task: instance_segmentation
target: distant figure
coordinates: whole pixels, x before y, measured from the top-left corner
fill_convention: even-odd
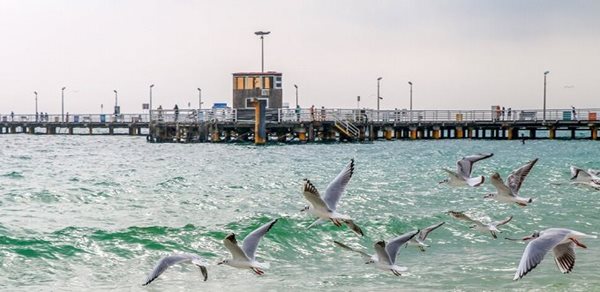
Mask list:
[[[512,109],[509,107],[507,111],[507,116],[508,120],[513,120],[511,119],[512,113]]]
[[[326,111],[324,107],[325,106],[322,106],[321,111],[321,121],[325,121],[326,117]]]
[[[36,111],[35,117],[35,121],[38,122],[39,113],[37,112]]]
[[[503,121],[505,117],[505,108],[504,105],[501,109],[501,115]]]
[[[14,113],[12,110],[10,115],[11,117],[11,121],[14,121]]]
[[[69,112],[66,113],[66,118],[65,122],[69,122]]]
[[[578,121],[577,114],[576,110],[574,106],[572,106],[572,120]]]
[[[521,141],[524,146],[525,143],[525,138],[524,134],[521,134]]]
[[[315,107],[313,104],[310,109],[311,119],[313,121],[315,121]]]
[[[501,112],[500,107],[501,106],[495,106],[495,114],[493,119],[494,121],[498,121],[500,117]]]
[[[163,115],[162,117],[163,110],[162,105],[159,105],[158,109],[157,107],[158,115],[158,120],[161,121],[163,120]]]
[[[175,121],[179,120],[178,119],[179,111],[178,105],[176,103],[174,107],[173,110],[174,108],[175,117]]]
[[[295,109],[295,112],[297,116],[297,121],[300,121],[300,115],[301,109],[299,105],[297,105]]]

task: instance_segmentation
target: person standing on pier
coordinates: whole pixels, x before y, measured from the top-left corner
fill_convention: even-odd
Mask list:
[[[299,105],[296,105],[295,112],[297,116],[297,120],[299,123],[300,119],[300,115],[301,109]]]
[[[577,114],[576,110],[574,106],[570,106],[572,107],[572,120],[577,121],[578,121]]]
[[[504,105],[501,109],[501,115],[503,121],[505,118],[505,108]]]
[[[326,117],[326,111],[324,107],[325,106],[322,106],[321,111],[321,121],[325,121]]]
[[[315,107],[313,104],[310,109],[311,119],[311,121],[315,121]]]
[[[178,121],[179,109],[177,104],[175,104],[174,109],[175,117],[175,121]]]
[[[11,121],[14,121],[14,113],[12,110],[10,115],[11,117]]]
[[[512,113],[512,109],[509,107],[507,110],[507,116],[508,120],[511,120]]]

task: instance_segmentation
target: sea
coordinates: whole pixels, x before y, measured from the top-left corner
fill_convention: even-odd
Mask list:
[[[600,169],[600,143],[588,140],[546,140],[506,141],[479,140],[379,141],[371,143],[287,144],[151,144],[143,137],[121,136],[91,136],[0,134],[0,291],[507,291],[600,291],[600,239],[584,239],[587,249],[577,248],[575,269],[569,274],[560,273],[550,252],[534,270],[518,281],[512,280],[526,243],[506,240],[505,237],[520,238],[546,228],[563,227],[598,236],[600,232],[600,192],[587,187],[570,184],[570,166]],[[443,168],[455,169],[457,160],[466,155],[491,152],[494,156],[475,164],[473,174],[488,177],[497,171],[504,179],[515,169],[535,158],[539,160],[521,187],[521,196],[535,198],[529,206],[508,205],[484,199],[485,194],[496,191],[488,179],[481,187],[451,187],[437,182],[447,178]],[[366,234],[361,238],[346,228],[329,223],[306,229],[316,219],[301,211],[307,204],[302,194],[303,179],[309,179],[323,194],[329,183],[351,159],[355,159],[355,172],[338,206],[338,212],[351,216]],[[371,254],[374,242],[392,238],[439,222],[446,223],[429,235],[425,253],[412,246],[401,248],[396,263],[409,269],[399,277],[366,264],[360,255],[336,246],[334,240]],[[239,242],[255,228],[277,217],[278,221],[261,241],[257,251],[257,260],[271,264],[263,276],[216,263],[231,256],[222,241],[230,233],[236,234]],[[172,266],[150,285],[142,286],[147,275],[161,257],[174,253],[194,253],[208,261],[208,280],[204,282],[198,268],[190,264]],[[513,216],[513,220],[502,227],[498,239],[469,228],[469,224],[447,215],[450,210],[464,212],[474,219],[489,222]]]

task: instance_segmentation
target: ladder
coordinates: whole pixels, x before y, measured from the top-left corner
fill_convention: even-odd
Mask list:
[[[342,119],[335,114],[331,114],[334,120],[334,124],[337,129],[343,134],[348,137],[352,139],[356,139],[359,135],[360,132],[358,128],[348,120],[346,119]]]

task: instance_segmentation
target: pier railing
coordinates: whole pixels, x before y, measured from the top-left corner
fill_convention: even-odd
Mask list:
[[[453,122],[495,122],[499,121],[514,122],[539,121],[544,120],[544,112],[538,109],[484,110],[416,110],[410,111],[405,109],[383,110],[378,111],[370,109],[338,109],[318,108],[284,109],[266,109],[267,122],[301,122],[324,121],[342,123],[362,123],[366,122],[383,123]],[[163,110],[157,109],[151,111],[152,122],[174,122],[187,123],[210,122],[226,122],[253,123],[255,117],[253,109],[181,109],[177,111],[170,109]],[[0,122],[36,123],[146,123],[150,121],[148,113],[125,114],[63,114],[38,115],[32,114],[0,113]],[[600,116],[600,108],[587,108],[585,109],[550,109],[546,110],[545,120],[549,122],[563,120],[597,120]]]

